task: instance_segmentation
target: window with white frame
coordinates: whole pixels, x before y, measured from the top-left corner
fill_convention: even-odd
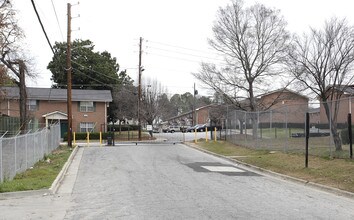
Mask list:
[[[80,104],[80,112],[93,112],[94,110],[94,102],[90,101],[81,101]]]
[[[92,122],[81,122],[80,125],[80,132],[90,132],[94,131],[94,123]]]
[[[36,111],[38,109],[37,104],[37,100],[27,100],[27,109],[30,111]]]

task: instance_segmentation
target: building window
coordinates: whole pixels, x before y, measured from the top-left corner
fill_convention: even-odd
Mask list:
[[[94,110],[94,102],[90,101],[81,101],[80,104],[80,112],[93,112]]]
[[[38,108],[37,104],[37,100],[27,100],[27,109],[30,111],[36,111]]]
[[[92,122],[81,122],[80,125],[80,132],[93,132],[94,130],[94,123]]]

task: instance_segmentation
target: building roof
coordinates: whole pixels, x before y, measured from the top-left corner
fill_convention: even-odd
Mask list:
[[[308,100],[310,99],[308,97],[303,95],[299,93],[286,88],[280,88],[282,89],[278,89],[276,90],[270,91],[266,93],[260,95],[258,96],[263,97],[276,93],[284,93],[286,92],[294,94]]]
[[[67,90],[65,89],[41,88],[27,87],[27,99],[39,100],[58,101],[67,101]],[[112,102],[112,96],[110,90],[84,90],[72,89],[72,101],[83,101],[106,102]],[[19,87],[0,87],[0,94],[10,99],[19,99]]]
[[[343,92],[348,95],[354,95],[354,85],[349,85],[351,86],[346,86],[343,88]]]

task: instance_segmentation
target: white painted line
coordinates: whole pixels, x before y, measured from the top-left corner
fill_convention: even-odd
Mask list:
[[[245,171],[234,167],[226,166],[200,166],[203,168],[208,170],[212,172],[245,172]]]

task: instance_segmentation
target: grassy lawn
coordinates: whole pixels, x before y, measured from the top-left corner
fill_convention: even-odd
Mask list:
[[[61,170],[63,166],[68,159],[72,151],[66,146],[60,146],[60,147],[47,156],[42,160],[36,163],[33,167],[33,169],[29,169],[23,173],[17,174],[13,180],[0,183],[0,193],[5,192],[9,192],[31,190],[48,189],[54,181],[57,176]]]
[[[261,128],[263,129],[258,129],[258,132],[261,137],[266,138],[285,138],[290,137],[292,133],[304,133],[304,129],[292,128],[285,129],[283,128]],[[252,134],[252,130],[251,131],[250,129],[249,134]]]
[[[305,169],[305,155],[295,153],[287,154],[280,151],[258,150],[237,146],[227,142],[210,142],[206,143],[201,141],[197,143],[199,147],[215,153],[237,159],[237,160],[279,173],[291,176],[312,182],[337,188],[354,193],[354,160],[346,159],[332,159],[313,156],[309,156],[309,167]]]
[[[266,149],[280,151],[290,153],[305,153],[305,137],[296,137],[296,138],[285,136],[279,136],[276,138],[266,138],[263,134],[263,138],[254,139],[252,135],[238,134],[230,134],[232,135],[227,135],[227,139],[231,142],[235,143],[240,146],[258,149]],[[335,152],[335,147],[328,135],[323,137],[310,137],[309,142],[309,154],[314,156],[325,157],[329,157],[347,159],[349,158],[349,144],[342,145],[343,151],[339,152]],[[280,130],[284,135],[284,129]]]

